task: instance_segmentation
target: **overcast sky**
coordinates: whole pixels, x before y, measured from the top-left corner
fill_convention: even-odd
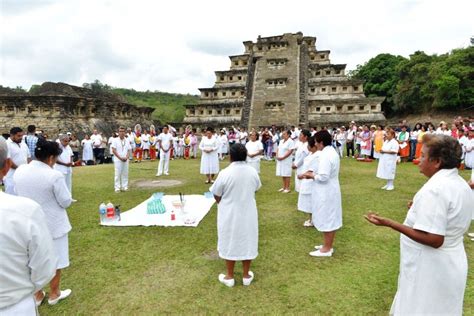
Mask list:
[[[213,86],[215,78],[214,70],[227,70],[230,66],[229,56],[243,53],[243,41],[250,40],[255,41],[258,36],[270,36],[301,31],[305,36],[317,36],[316,48],[320,50],[330,50],[332,63],[346,63],[348,71],[382,52],[407,56],[417,50],[438,54],[469,45],[469,39],[474,33],[474,0],[428,1],[363,1],[307,0],[265,1],[251,0],[225,1],[195,0],[191,1],[115,0],[0,0],[0,85],[29,87],[47,81],[59,81],[77,85],[97,79],[112,86],[148,90],[198,94],[198,88]]]

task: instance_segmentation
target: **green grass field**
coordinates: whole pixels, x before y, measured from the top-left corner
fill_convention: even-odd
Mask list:
[[[163,191],[167,194],[200,194],[208,190],[203,176],[199,175],[199,160],[171,160],[169,178],[184,181],[182,186],[159,190],[131,188],[130,192],[115,194],[113,188],[113,165],[106,165],[74,168],[73,196],[79,200],[68,211],[73,228],[69,236],[71,266],[64,271],[62,287],[74,290],[71,297],[52,307],[44,304],[39,308],[42,315],[65,314],[205,314],[264,314],[387,314],[396,290],[399,265],[399,234],[386,228],[375,227],[364,220],[363,216],[369,209],[400,221],[404,220],[407,210],[407,203],[427,179],[411,164],[398,165],[395,191],[387,192],[379,189],[385,182],[375,178],[377,163],[361,163],[347,158],[342,160],[340,178],[342,193],[344,227],[336,234],[335,255],[331,258],[313,258],[308,255],[314,245],[322,243],[322,235],[313,228],[304,228],[302,224],[307,215],[296,211],[297,193],[284,194],[276,192],[282,181],[274,175],[275,167],[274,162],[262,162],[262,188],[257,194],[260,233],[258,258],[254,262],[255,281],[248,287],[242,287],[241,266],[237,265],[236,286],[229,289],[218,282],[217,277],[224,269],[224,262],[216,256],[216,205],[197,228],[134,227],[124,228],[98,226],[98,208],[101,201],[111,201],[127,210],[137,205],[156,191]],[[130,166],[130,179],[155,179],[157,162],[144,162]],[[474,315],[474,269],[470,268],[464,303],[465,315]],[[465,238],[470,267],[474,264],[474,243]],[[467,179],[471,171],[462,171],[462,176]]]

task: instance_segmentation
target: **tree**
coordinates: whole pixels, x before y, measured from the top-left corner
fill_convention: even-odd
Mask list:
[[[364,91],[367,96],[385,96],[386,99],[382,105],[387,114],[393,112],[395,107],[393,97],[396,92],[396,89],[399,78],[397,69],[398,65],[406,60],[404,57],[387,54],[380,54],[371,59],[363,65],[358,65],[355,71],[350,72],[351,77],[364,80]]]

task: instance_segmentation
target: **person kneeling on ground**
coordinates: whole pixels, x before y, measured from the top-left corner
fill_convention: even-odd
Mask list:
[[[236,261],[242,261],[243,265],[243,285],[248,286],[253,281],[254,275],[250,268],[251,261],[257,257],[258,253],[258,217],[255,196],[255,192],[262,186],[257,171],[246,163],[247,151],[244,145],[240,144],[233,144],[230,149],[230,158],[231,164],[219,174],[215,182],[210,189],[214,196],[218,205],[218,248],[219,256],[226,260],[227,274],[220,274],[218,278],[220,282],[229,287],[233,287],[235,283],[234,276],[234,267]]]

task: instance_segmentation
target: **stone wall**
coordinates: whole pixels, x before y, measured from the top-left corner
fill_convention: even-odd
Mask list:
[[[363,91],[363,81],[348,78],[345,73],[346,64],[331,64],[329,50],[317,50],[316,45],[316,37],[305,36],[300,32],[267,37],[258,37],[256,42],[244,41],[245,52],[241,55],[230,56],[231,63],[230,70],[216,72],[216,84],[211,88],[202,88],[199,104],[187,105],[185,122],[198,128],[204,125],[219,127],[227,126],[231,123],[248,129],[274,125],[283,126],[298,125],[311,126],[347,124],[351,120],[362,122],[384,122],[385,118],[381,108],[384,98],[367,98]],[[240,89],[238,103],[229,89]],[[218,110],[225,105],[228,109],[224,111]]]
[[[85,132],[89,133],[96,128],[108,136],[120,126],[131,127],[138,123],[148,126],[153,123],[151,116],[154,108],[140,107],[127,103],[110,100],[72,96],[34,95],[18,95],[12,96],[0,95],[0,134],[8,133],[11,127],[18,126],[26,130],[27,125],[32,124],[49,135],[55,135],[59,133],[70,132],[77,133],[81,138]]]

